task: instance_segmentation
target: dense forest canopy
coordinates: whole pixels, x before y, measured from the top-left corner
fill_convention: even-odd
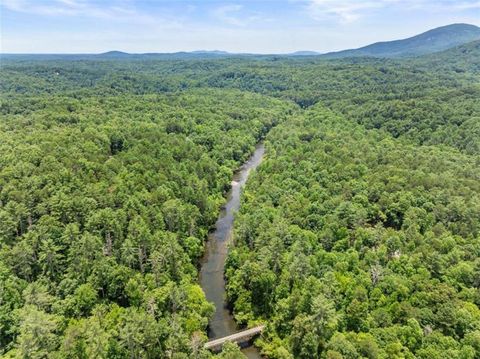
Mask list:
[[[4,103],[1,126],[0,157],[0,213],[2,300],[0,304],[1,348],[23,357],[42,357],[55,354],[61,357],[159,357],[168,353],[187,353],[199,349],[212,308],[197,283],[196,263],[202,254],[206,233],[215,221],[234,169],[247,157],[258,140],[274,125],[284,119],[293,106],[278,100],[238,91],[196,90],[174,95],[124,95],[98,97],[89,95],[24,97]]]
[[[202,349],[212,305],[207,302],[197,280],[199,262],[208,233],[217,218],[235,169],[252,153],[255,143],[266,137],[267,157],[246,186],[226,270],[229,301],[237,320],[242,324],[269,323],[258,343],[266,356],[275,358],[480,358],[480,45],[478,41],[433,55],[401,60],[364,58],[329,60],[312,57],[251,56],[218,58],[117,58],[113,59],[1,58],[0,149],[0,356],[31,358],[207,358],[214,355]],[[241,354],[230,344],[219,357],[238,358]]]
[[[371,58],[360,58],[336,60],[324,60],[309,56],[298,58],[273,56],[190,59],[180,61],[176,59],[96,60],[51,60],[45,61],[17,60],[3,60],[1,90],[9,96],[54,93],[73,96],[86,92],[99,95],[127,93],[142,94],[181,91],[192,88],[235,88],[293,101],[303,108],[307,108],[319,102],[370,128],[382,128],[396,137],[406,137],[418,144],[447,144],[470,153],[477,153],[480,149],[480,131],[478,127],[480,88],[479,80],[480,72],[480,40],[442,52],[402,61]]]
[[[368,130],[317,106],[300,116],[276,127],[267,137],[267,158],[248,184],[235,232],[235,248],[230,253],[227,267],[228,293],[237,319],[242,322],[268,318],[269,329],[261,343],[268,357],[327,358],[474,358],[479,356],[480,332],[480,235],[480,160],[451,150],[427,146],[418,147],[403,143],[381,132]]]

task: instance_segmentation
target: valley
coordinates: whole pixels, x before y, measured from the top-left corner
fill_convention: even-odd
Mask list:
[[[478,26],[457,24],[432,30],[436,41],[427,40],[432,32],[399,42],[386,43],[331,56],[309,52],[281,55],[233,54],[221,51],[133,54],[113,50],[100,54],[0,55],[0,356],[7,358],[255,358],[348,359],[365,358],[474,359],[480,357],[480,39]],[[248,350],[228,341],[218,353],[205,348],[206,343],[244,329],[261,327]]]

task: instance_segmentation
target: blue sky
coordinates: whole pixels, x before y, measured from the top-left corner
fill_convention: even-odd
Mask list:
[[[0,0],[1,39],[0,50],[5,53],[95,53],[113,50],[132,52],[166,52],[219,49],[232,52],[283,53],[301,50],[312,50],[322,52],[362,46],[374,42],[408,37],[438,26],[461,22],[480,25],[480,0],[267,0],[259,1],[179,0],[175,1],[161,0]]]

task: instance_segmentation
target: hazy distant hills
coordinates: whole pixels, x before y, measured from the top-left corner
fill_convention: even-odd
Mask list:
[[[95,55],[97,58],[106,59],[137,59],[142,58],[146,59],[151,58],[164,58],[168,57],[175,58],[206,58],[225,57],[235,55],[225,51],[215,50],[210,51],[208,50],[195,50],[197,51],[186,52],[164,53],[148,53],[132,54],[120,51],[111,51]]]
[[[288,54],[278,55],[274,54],[266,55],[239,53],[233,53],[217,50],[210,51],[202,50],[187,52],[165,53],[150,53],[132,54],[120,51],[110,51],[99,54],[46,54],[42,55],[30,54],[0,54],[1,58],[45,59],[56,60],[62,59],[83,60],[91,59],[110,60],[133,59],[179,59],[224,58],[234,56],[264,57],[273,56],[283,56],[296,57],[309,56],[327,59],[335,59],[353,57],[366,57],[391,58],[412,57],[431,54],[457,47],[480,39],[480,27],[468,24],[453,24],[433,29],[407,39],[375,43],[361,48],[323,54],[312,51],[299,51]]]
[[[125,52],[119,51],[107,51],[109,52],[102,53],[97,55],[97,56],[102,57],[118,58],[122,58],[131,56],[131,54]]]
[[[320,55],[320,53],[313,51],[299,51],[295,52],[288,54],[288,56],[313,56]]]
[[[375,43],[361,48],[346,50],[324,54],[312,51],[299,51],[284,55],[287,56],[320,56],[324,58],[368,57],[394,58],[399,57],[411,57],[429,54],[439,52],[478,40],[480,40],[480,27],[468,24],[454,24],[436,28],[407,39]],[[234,54],[223,51],[202,51],[184,52],[180,52],[168,55],[183,57],[214,57],[237,56],[256,56],[253,54]],[[129,55],[129,54],[117,51],[111,51],[97,56],[121,58]],[[136,55],[132,54],[129,56],[163,56],[167,54],[148,54]]]
[[[167,56],[185,58],[201,57],[202,58],[220,57],[243,56],[252,56],[256,57],[261,56],[273,56],[271,55],[280,56],[317,56],[322,54],[314,51],[299,51],[287,54],[280,54],[262,55],[251,53],[230,53],[225,51],[215,50],[197,50],[195,51],[186,52],[164,53],[153,53],[131,54],[125,52],[117,51],[111,51],[103,53],[96,55],[97,57],[104,58],[113,58],[117,59],[126,58],[149,57],[163,57]]]
[[[453,24],[430,30],[426,32],[407,39],[392,41],[375,43],[361,48],[341,51],[322,55],[323,57],[334,58],[359,57],[381,57],[385,58],[402,57],[411,57],[433,53],[441,51],[480,39],[480,28],[476,26],[467,24]]]

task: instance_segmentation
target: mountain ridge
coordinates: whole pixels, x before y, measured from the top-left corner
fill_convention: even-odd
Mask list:
[[[297,57],[309,56],[327,59],[337,59],[353,57],[398,58],[414,57],[441,52],[475,41],[480,40],[480,27],[469,24],[459,23],[438,27],[408,38],[397,40],[377,42],[355,49],[349,49],[321,54],[315,51],[305,50],[282,54],[233,53],[220,50],[205,50],[183,51],[168,53],[155,52],[143,53],[131,53],[115,50],[94,54],[12,54],[0,53],[0,58],[48,58],[57,59],[61,58],[86,59],[94,57],[100,59],[120,59],[159,58],[171,57],[178,58],[213,58],[239,56],[254,56],[263,57],[274,56]]]
[[[439,52],[480,39],[480,27],[470,24],[458,23],[435,28],[414,36],[407,38],[398,40],[378,42],[362,47],[355,49],[350,49],[323,54],[322,57],[329,58],[364,57],[382,57],[386,58],[409,57],[419,56]]]

